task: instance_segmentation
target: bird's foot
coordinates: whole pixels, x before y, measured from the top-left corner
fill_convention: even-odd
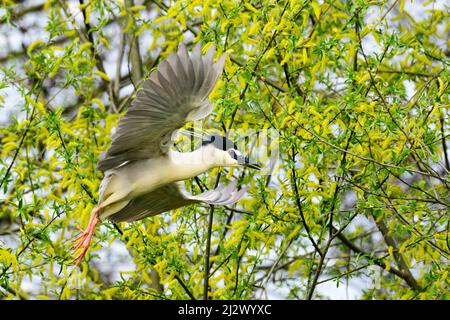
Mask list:
[[[75,244],[73,248],[74,253],[81,249],[81,250],[76,256],[72,262],[75,262],[75,266],[79,265],[84,257],[90,245],[95,228],[95,227],[99,221],[98,215],[99,207],[95,207],[92,211],[90,219],[88,226],[85,230],[81,230],[81,228],[79,228],[82,233],[74,239]]]

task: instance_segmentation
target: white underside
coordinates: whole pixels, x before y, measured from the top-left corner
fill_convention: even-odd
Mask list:
[[[173,182],[188,179],[196,176],[208,170],[214,166],[207,163],[200,154],[201,150],[197,150],[189,153],[179,153],[171,150],[168,155],[161,157],[127,163],[116,168],[106,171],[100,189],[100,195],[99,204],[102,209],[100,215],[100,219],[104,219],[120,210],[128,204],[130,200],[139,196],[150,192],[160,187]]]

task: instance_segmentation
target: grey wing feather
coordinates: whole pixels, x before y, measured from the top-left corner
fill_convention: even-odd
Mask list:
[[[234,181],[227,186],[223,185],[219,186],[214,190],[210,190],[196,196],[191,196],[190,199],[196,200],[210,204],[215,205],[230,205],[234,203],[240,199],[246,192],[248,188],[242,188],[239,190],[237,190],[237,181]]]
[[[207,191],[195,196],[190,195],[185,189],[182,182],[175,182],[159,188],[146,194],[140,196],[132,200],[122,209],[107,218],[113,222],[132,221],[136,221],[184,206],[200,202],[202,202],[213,205],[231,205],[240,199],[248,189],[244,188],[237,190],[237,181],[226,186],[222,184],[215,189]]]
[[[213,45],[203,57],[200,42],[195,47],[193,53],[189,55],[184,44],[180,45],[177,52],[170,54],[168,58],[162,62],[144,83],[126,114],[120,119],[110,147],[102,156],[98,164],[98,169],[102,171],[117,167],[124,162],[157,157],[167,153],[172,143],[171,139],[173,132],[182,127],[186,122],[201,119],[210,113],[213,107],[208,98],[223,70],[226,54],[222,55],[218,61],[214,64],[215,49]]]
[[[133,199],[122,209],[108,217],[108,219],[114,222],[118,222],[127,221],[127,222],[140,220],[146,217],[156,215],[171,210],[187,205],[192,204],[199,201],[189,199],[184,196],[180,190],[179,183],[171,183]]]

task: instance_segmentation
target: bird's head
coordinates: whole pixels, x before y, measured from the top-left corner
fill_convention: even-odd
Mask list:
[[[213,134],[208,136],[203,139],[202,144],[202,148],[205,148],[209,150],[208,155],[209,160],[216,166],[227,166],[232,167],[243,166],[259,170],[262,168],[255,162],[251,161],[249,157],[241,153],[237,148],[236,144],[232,141],[223,136],[217,134]]]

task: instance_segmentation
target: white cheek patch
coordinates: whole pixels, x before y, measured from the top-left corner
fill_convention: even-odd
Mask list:
[[[225,163],[229,165],[236,165],[238,163],[236,159],[234,159],[227,151],[224,155],[224,160],[223,158],[224,163]]]
[[[239,151],[235,149],[234,150],[235,154],[238,156],[242,156],[243,154]]]

